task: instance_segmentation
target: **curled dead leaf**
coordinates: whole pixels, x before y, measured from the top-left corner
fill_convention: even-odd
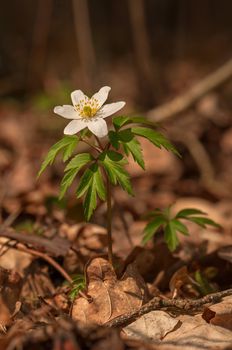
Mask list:
[[[118,280],[113,268],[109,262],[102,258],[94,258],[88,265],[86,269],[86,277],[88,284],[86,293],[94,300],[90,303],[84,297],[79,297],[75,300],[72,311],[72,318],[76,321],[80,321],[87,323],[103,324],[113,318],[140,308],[147,300],[148,291],[145,283],[137,271],[133,264],[129,264],[124,274],[120,280]]]

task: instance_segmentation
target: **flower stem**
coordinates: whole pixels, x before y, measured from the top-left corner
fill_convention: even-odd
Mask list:
[[[101,149],[93,145],[86,140],[82,138],[79,140],[85,143],[89,146],[94,149],[99,153],[101,153]]]
[[[104,150],[104,148],[102,144],[101,143],[100,139],[95,135],[94,135],[97,142],[101,150]]]
[[[107,175],[106,176],[106,180],[107,200],[107,235],[108,243],[107,241],[108,247],[108,259],[111,265],[113,266],[113,259],[112,240],[112,202],[111,185]],[[104,151],[104,148],[99,139],[96,135],[94,135],[98,145],[102,152]],[[109,145],[110,147],[110,142]]]
[[[107,229],[108,247],[108,257],[109,261],[113,267],[113,260],[112,241],[112,203],[111,186],[108,178],[106,179],[107,191]]]

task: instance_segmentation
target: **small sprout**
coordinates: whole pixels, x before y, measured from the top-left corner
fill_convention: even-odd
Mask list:
[[[197,283],[197,288],[201,294],[201,295],[205,295],[216,292],[215,286],[213,286],[213,284],[208,280],[210,279],[204,271],[197,270],[194,275],[194,278]]]
[[[72,287],[70,291],[68,296],[71,301],[75,300],[75,299],[80,291],[84,290],[86,286],[86,281],[84,275],[78,274],[73,277],[73,282]]]
[[[162,210],[158,209],[148,214],[150,219],[144,230],[143,244],[147,243],[157,232],[161,228],[163,229],[165,242],[166,242],[170,251],[174,251],[179,244],[177,233],[180,233],[184,235],[189,235],[189,231],[187,227],[181,220],[187,220],[192,222],[205,229],[208,226],[212,226],[216,228],[221,228],[221,226],[212,220],[205,217],[206,214],[200,210],[192,208],[185,209],[181,210],[173,217],[171,215],[171,207]]]

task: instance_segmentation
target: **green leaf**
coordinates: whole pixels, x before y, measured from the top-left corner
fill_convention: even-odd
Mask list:
[[[81,153],[72,158],[71,160],[67,165],[64,171],[66,172],[71,170],[75,168],[75,169],[79,169],[78,170],[89,162],[95,159],[93,157],[91,154],[87,153]]]
[[[222,226],[212,220],[208,218],[203,217],[199,217],[192,216],[188,217],[185,217],[185,219],[195,223],[203,228],[206,228],[207,224],[208,225],[218,228],[222,228],[220,227]]]
[[[47,166],[52,164],[54,161],[59,152],[63,150],[63,160],[66,161],[71,155],[74,149],[77,145],[79,141],[79,138],[75,135],[71,136],[66,136],[64,137],[59,141],[51,147],[47,155],[42,164],[38,174],[38,177],[43,173]]]
[[[96,188],[94,185],[94,184],[93,180],[92,180],[86,194],[83,205],[84,207],[84,214],[87,221],[89,221],[90,217],[91,217],[93,212],[97,205],[97,193]]]
[[[76,192],[77,198],[79,198],[85,194],[91,184],[91,182],[95,172],[97,171],[98,167],[99,166],[95,163],[87,169],[85,171],[80,180],[79,185]]]
[[[76,155],[68,164],[65,169],[65,174],[61,182],[59,199],[63,198],[67,190],[71,185],[76,176],[83,166],[90,162],[94,159],[90,154],[86,153],[81,153],[83,154]]]
[[[187,208],[185,209],[184,209],[178,212],[176,216],[174,217],[179,218],[186,218],[186,216],[196,215],[200,214],[201,215],[205,215],[207,214],[202,211],[198,209],[192,208]]]
[[[84,275],[78,274],[73,278],[73,281],[72,288],[68,295],[71,301],[75,301],[73,300],[77,297],[78,293],[86,287],[86,281]]]
[[[144,163],[142,151],[140,143],[134,136],[130,129],[127,129],[120,132],[119,131],[119,136],[120,140],[123,144],[126,154],[131,153],[134,160],[136,162],[140,165],[141,168],[145,170],[145,165]]]
[[[147,219],[158,216],[163,216],[164,218],[163,211],[161,209],[157,208],[156,209],[143,215],[142,217],[146,219]]]
[[[118,150],[120,146],[119,141],[119,137],[117,132],[110,130],[108,134],[110,142],[115,149]]]
[[[95,177],[94,179],[96,187],[96,190],[99,198],[103,201],[107,200],[106,199],[106,191],[103,180],[103,176],[100,167],[99,167],[97,172],[95,173]]]
[[[127,129],[117,132],[111,131],[109,134],[110,141],[113,147],[118,150],[121,143],[127,156],[131,154],[134,160],[134,161],[138,163],[142,169],[145,169],[145,166],[143,158],[142,149],[140,143],[136,138],[131,131],[131,129]]]
[[[115,128],[116,132],[117,131],[122,127],[129,124],[143,124],[153,126],[157,125],[156,124],[150,121],[143,117],[137,116],[118,116],[113,118],[113,124]]]
[[[63,162],[66,162],[71,156],[75,148],[76,147],[79,140],[80,139],[76,136],[71,140],[72,139],[68,140],[71,142],[64,148],[63,153]],[[72,135],[71,137],[73,137]],[[70,136],[69,137],[70,139]]]
[[[119,182],[120,185],[128,194],[133,195],[133,191],[131,185],[129,174],[127,172],[124,168],[124,166],[128,163],[123,157],[120,153],[110,150],[108,150],[100,155],[99,160],[106,172],[109,177],[110,182],[115,185]]]
[[[77,190],[77,196],[78,198],[82,196],[86,193],[86,194],[83,205],[84,207],[84,213],[87,221],[88,220],[89,220],[92,215],[93,211],[96,209],[97,203],[97,195],[98,195],[100,199],[105,200],[106,196],[106,192],[104,184],[103,179],[99,166],[96,163],[86,170],[81,179]]]
[[[167,222],[164,217],[160,216],[159,216],[155,218],[155,219],[148,223],[144,230],[144,236],[142,242],[144,244],[148,242],[155,234],[160,227]]]
[[[189,235],[189,232],[187,227],[183,223],[178,220],[174,219],[173,219],[169,222],[171,222],[173,229],[174,229],[185,235]]]
[[[143,137],[147,139],[157,147],[159,148],[163,147],[167,150],[172,152],[180,157],[180,155],[178,151],[177,150],[164,135],[150,128],[140,127],[133,127],[134,128],[131,128],[132,133],[133,133],[136,135]]]
[[[207,295],[211,293],[215,292],[215,290],[210,283],[206,277],[202,274],[200,270],[197,270],[195,273],[195,279],[198,285],[199,291],[200,291],[202,295]]]
[[[167,244],[170,251],[174,251],[178,245],[179,243],[176,233],[175,227],[172,224],[172,222],[169,222],[166,226],[164,232],[164,238]]]
[[[76,168],[72,169],[68,172],[66,173],[62,179],[60,187],[59,200],[61,200],[64,196],[67,190],[71,185],[75,178],[78,172],[78,169],[74,169]]]

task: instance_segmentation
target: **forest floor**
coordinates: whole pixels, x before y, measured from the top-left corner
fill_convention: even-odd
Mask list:
[[[63,162],[55,162],[38,181],[36,177],[45,153],[62,135],[63,122],[48,113],[42,113],[32,108],[20,107],[11,103],[2,104],[0,110],[0,236],[0,282],[0,349],[51,349],[55,350],[100,349],[104,350],[139,349],[232,349],[232,221],[232,106],[231,102],[232,86],[231,81],[217,91],[208,93],[193,107],[163,123],[164,131],[182,155],[182,160],[164,150],[155,149],[146,142],[142,142],[146,164],[145,173],[132,162],[128,166],[135,192],[135,197],[129,197],[118,189],[114,190],[113,250],[115,255],[116,273],[106,259],[106,207],[101,203],[90,223],[85,223],[81,204],[70,192],[64,201],[58,202],[59,184],[63,169]],[[145,247],[141,244],[143,230],[146,224],[145,214],[156,208],[165,208],[173,203],[173,214],[184,208],[198,208],[222,226],[222,228],[201,228],[188,222],[189,236],[179,236],[180,245],[174,253],[169,252],[161,231]]]

